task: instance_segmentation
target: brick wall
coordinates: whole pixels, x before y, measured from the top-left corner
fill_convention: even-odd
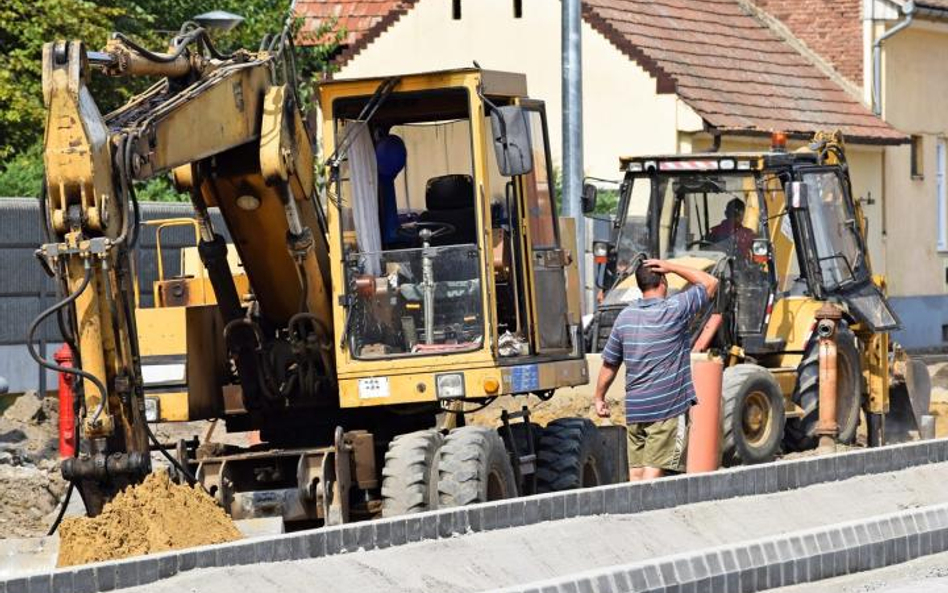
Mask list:
[[[845,78],[858,85],[863,84],[863,61],[861,7],[861,0],[753,0],[757,6],[784,23],[797,38],[826,60]]]

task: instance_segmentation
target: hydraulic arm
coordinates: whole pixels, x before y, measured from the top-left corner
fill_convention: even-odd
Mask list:
[[[73,373],[81,377],[77,408],[82,454],[62,465],[64,476],[78,486],[92,515],[113,493],[149,471],[149,430],[145,421],[140,357],[135,328],[132,253],[137,239],[139,218],[133,183],[172,171],[176,189],[189,194],[201,231],[199,251],[213,286],[224,328],[223,337],[247,411],[264,414],[295,401],[327,406],[335,373],[332,355],[332,324],[325,222],[314,192],[313,150],[297,101],[290,46],[286,31],[269,50],[221,55],[201,28],[182,29],[166,54],[156,54],[117,34],[102,52],[88,52],[80,42],[47,43],[43,55],[43,91],[48,113],[45,141],[47,241],[39,255],[60,283],[65,298],[41,317],[58,316],[78,362]],[[86,83],[93,67],[108,76],[163,76],[162,81],[103,118]],[[227,262],[225,238],[213,226],[207,208],[218,206],[250,280],[253,295],[238,294]],[[61,369],[33,352],[44,367]]]

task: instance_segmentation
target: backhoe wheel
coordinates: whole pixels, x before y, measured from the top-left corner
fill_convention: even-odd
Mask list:
[[[454,507],[515,497],[517,490],[513,469],[502,439],[495,429],[479,426],[464,426],[451,431],[446,438],[440,452],[438,490],[440,507]]]
[[[815,433],[819,418],[819,355],[818,340],[814,339],[810,344],[798,369],[798,375],[793,400],[804,412],[801,418],[788,419],[784,442],[789,451],[802,451],[815,448],[818,443],[818,438]],[[855,438],[859,421],[861,401],[861,374],[859,356],[854,335],[847,328],[841,328],[837,334],[837,421],[839,425],[839,443],[851,444]]]
[[[386,517],[423,512],[437,508],[438,496],[437,488],[439,452],[444,439],[437,430],[429,429],[400,435],[391,441],[385,456],[385,462],[382,472],[382,516]]]
[[[723,406],[723,465],[755,464],[771,461],[777,453],[783,438],[785,423],[784,399],[778,383],[770,371],[760,366],[751,364],[741,364],[725,369],[723,376],[722,394]]]
[[[562,491],[576,488],[597,486],[611,483],[611,473],[604,436],[590,420],[583,418],[560,418],[548,424],[543,432],[538,452],[537,477],[537,490],[541,493]]]

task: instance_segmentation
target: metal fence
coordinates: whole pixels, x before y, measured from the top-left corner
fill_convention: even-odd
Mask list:
[[[0,375],[9,380],[11,392],[44,388],[42,374],[37,366],[29,357],[25,346],[28,327],[40,312],[56,302],[56,285],[44,272],[33,253],[43,241],[38,203],[35,199],[23,198],[0,199]],[[142,227],[142,233],[135,259],[142,305],[150,307],[153,303],[152,284],[157,277],[157,259],[155,231],[152,227]],[[162,251],[166,274],[177,274],[180,269],[179,248],[194,245],[193,230],[188,227],[168,228],[162,235]],[[190,203],[143,203],[142,208],[142,220],[183,217],[192,216]],[[45,343],[47,353],[55,351],[61,339],[55,322],[50,321],[43,324],[37,334],[36,339]],[[223,229],[224,225],[218,212],[212,212],[216,229]],[[50,372],[45,379],[53,390],[55,378]]]

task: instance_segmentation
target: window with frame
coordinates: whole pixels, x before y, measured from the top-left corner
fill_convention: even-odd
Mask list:
[[[948,251],[948,187],[946,187],[946,139],[940,138],[936,145],[936,180],[937,228],[937,249],[940,251]]]

